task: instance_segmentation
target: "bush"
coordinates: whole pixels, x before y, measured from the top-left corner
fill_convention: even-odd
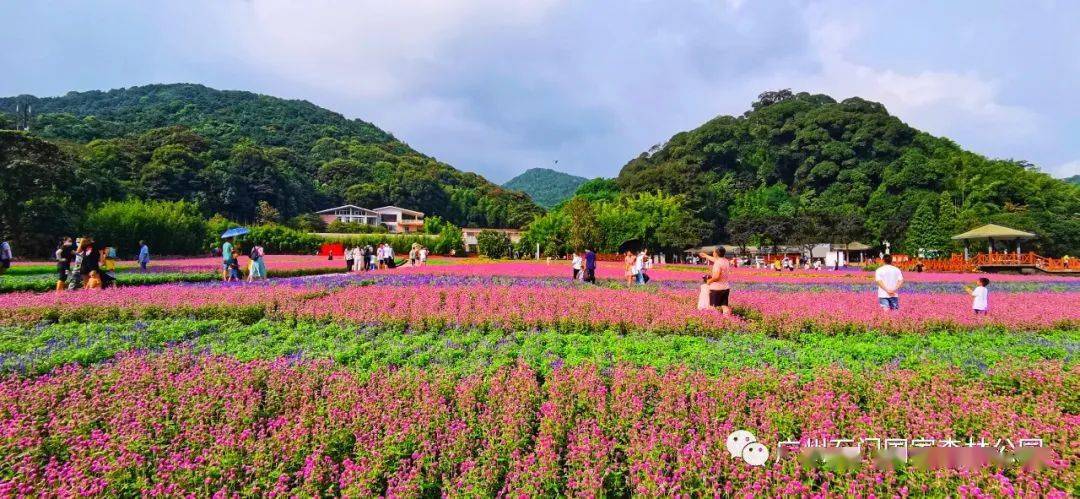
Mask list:
[[[357,234],[355,235],[347,235],[323,237],[316,236],[320,243],[342,243],[346,248],[370,245],[375,246],[381,243],[389,243],[398,255],[406,254],[414,242],[425,246],[437,253],[441,253],[434,249],[439,241],[436,237],[423,234],[398,235],[394,234]]]
[[[344,222],[335,220],[326,226],[326,232],[335,233],[362,234],[375,234],[388,233],[386,226],[365,224],[361,222]]]
[[[250,245],[257,243],[262,245],[267,253],[311,254],[317,252],[323,240],[318,236],[304,232],[279,224],[270,223],[260,225],[248,226],[250,233],[237,239],[246,249],[250,249]],[[218,215],[207,221],[206,239],[203,246],[208,249],[222,244],[221,234],[230,228],[244,226]]]
[[[203,248],[202,234],[206,233],[207,225],[195,204],[182,201],[173,202],[130,200],[119,202],[109,202],[91,211],[84,224],[87,234],[102,243],[115,247],[120,255],[133,256],[137,254],[139,240],[145,240],[155,254],[190,255],[200,253]]]
[[[492,230],[482,230],[477,237],[477,248],[479,253],[484,256],[494,259],[505,258],[509,256],[513,245],[510,239],[505,233]]]
[[[452,253],[459,255],[464,255],[463,232],[459,227],[448,223],[444,223],[439,228],[440,232],[437,240],[431,250],[437,254],[448,255]]]
[[[289,227],[304,232],[325,232],[327,228],[326,222],[316,214],[312,213],[306,213],[289,219],[285,224]]]

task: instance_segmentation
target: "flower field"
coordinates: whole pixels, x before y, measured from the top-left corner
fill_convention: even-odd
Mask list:
[[[696,307],[701,267],[654,268],[647,286],[625,286],[619,265],[601,263],[598,286],[571,281],[566,263],[441,260],[439,265],[347,274],[320,257],[278,257],[267,264],[286,273],[251,284],[196,279],[64,293],[0,292],[0,495],[7,496],[458,496],[782,496],[1070,496],[1080,493],[1080,279],[1045,276],[991,276],[990,314],[975,317],[962,287],[974,280],[972,275],[911,274],[895,313],[878,309],[871,274],[860,271],[792,272],[739,269],[732,276],[733,317]],[[779,452],[782,441],[807,450],[815,442],[875,439],[982,444],[1002,456],[1018,450],[1020,441],[1039,441],[1038,466],[1010,462],[971,469],[873,461],[868,443],[858,463],[807,462]],[[753,466],[729,454],[725,443],[733,430],[749,430],[771,453],[763,466]],[[164,274],[211,274],[217,259],[154,262]]]

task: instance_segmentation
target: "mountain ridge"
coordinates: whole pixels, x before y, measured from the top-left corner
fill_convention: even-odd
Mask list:
[[[506,188],[524,192],[529,195],[532,200],[542,207],[549,209],[561,202],[572,197],[580,185],[586,182],[587,178],[573,175],[553,169],[537,167],[528,169],[501,185]]]
[[[242,221],[253,218],[257,203],[265,200],[287,217],[338,204],[380,205],[395,204],[442,216],[455,224],[519,228],[541,210],[526,195],[506,190],[477,174],[458,170],[418,151],[367,121],[349,118],[305,100],[281,98],[239,90],[219,90],[199,84],[173,83],[67,93],[56,97],[17,96],[0,98],[0,128],[13,126],[19,119],[13,111],[32,106],[31,134],[63,147],[81,164],[116,178],[116,185],[107,187],[109,197],[135,196],[171,200],[185,199],[201,203],[207,209]]]
[[[718,116],[693,129],[679,132],[625,164],[615,181],[625,193],[658,191],[684,197],[697,216],[713,229],[708,237],[714,241],[775,238],[777,223],[797,224],[811,212],[841,215],[852,240],[858,237],[874,242],[890,241],[897,247],[914,246],[920,236],[908,230],[916,209],[924,208],[943,234],[952,235],[982,223],[996,223],[1040,234],[1038,246],[1052,254],[1075,253],[1080,247],[1080,188],[1046,174],[1024,161],[990,159],[963,149],[951,140],[917,130],[888,113],[882,104],[855,97],[838,101],[827,95],[798,93],[786,89],[763,93],[742,116]]]

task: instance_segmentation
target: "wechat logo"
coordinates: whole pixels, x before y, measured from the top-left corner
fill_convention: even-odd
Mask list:
[[[755,436],[750,432],[743,430],[737,430],[728,436],[726,444],[726,448],[732,457],[741,458],[748,464],[752,466],[761,466],[766,462],[769,456],[769,449],[763,444],[758,442]]]

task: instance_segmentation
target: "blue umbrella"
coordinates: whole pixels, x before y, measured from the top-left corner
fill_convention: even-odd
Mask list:
[[[245,227],[237,227],[229,229],[222,234],[221,238],[223,239],[247,234],[251,231]]]

